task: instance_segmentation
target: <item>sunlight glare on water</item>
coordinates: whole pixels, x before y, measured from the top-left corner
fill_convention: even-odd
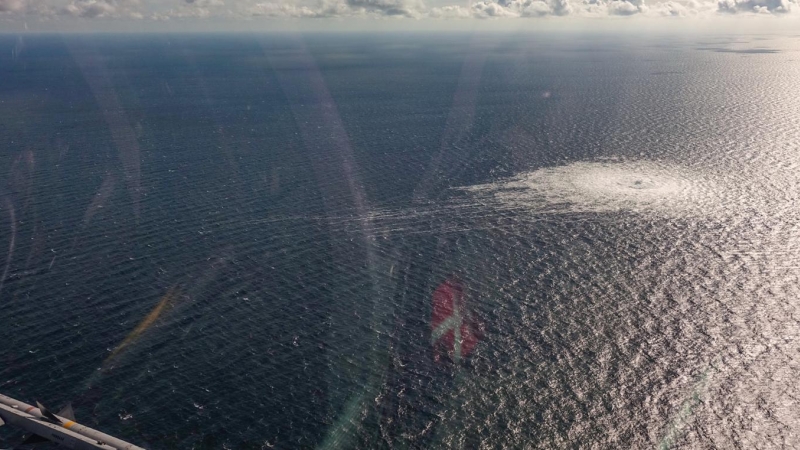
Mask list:
[[[0,142],[3,146],[0,225],[3,271],[0,294],[0,391],[21,399],[75,404],[76,414],[146,448],[800,448],[800,365],[800,65],[795,38],[726,36],[635,40],[612,36],[487,37],[401,36],[362,39],[322,36],[151,36],[134,39],[30,38],[13,58],[0,51]],[[470,340],[458,365],[448,360],[434,338],[434,294],[446,291],[464,301],[442,323]]]

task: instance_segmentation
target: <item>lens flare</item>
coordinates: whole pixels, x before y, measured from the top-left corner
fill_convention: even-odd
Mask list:
[[[153,325],[165,310],[173,305],[175,300],[179,296],[179,292],[177,288],[172,286],[153,309],[139,324],[111,353],[104,363],[104,366],[113,359],[134,342]]]

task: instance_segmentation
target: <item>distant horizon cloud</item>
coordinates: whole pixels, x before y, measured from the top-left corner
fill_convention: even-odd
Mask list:
[[[756,13],[785,14],[791,12],[792,4],[797,2],[791,0],[720,0],[718,3],[719,11],[727,13],[750,12]]]
[[[681,18],[725,16],[754,17],[770,15],[781,16],[793,15],[800,0],[674,0],[645,2],[645,0],[474,0],[465,4],[447,4],[450,0],[433,0],[431,5],[419,0],[164,0],[0,0],[0,21],[23,19],[36,20],[54,25],[65,19],[91,20],[95,19],[144,20],[161,22],[173,20],[203,20],[214,19],[240,21],[249,21],[260,18],[277,19],[332,19],[355,18],[374,19],[387,18],[449,20],[566,17],[596,18],[622,16]]]
[[[25,5],[23,0],[0,0],[0,13],[7,12],[14,12],[19,11],[23,9]]]

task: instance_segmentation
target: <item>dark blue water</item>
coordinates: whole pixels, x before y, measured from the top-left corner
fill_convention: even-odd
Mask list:
[[[590,35],[313,35],[7,36],[0,38],[0,264],[0,392],[31,403],[35,398],[55,408],[72,401],[79,421],[148,448],[672,448],[789,448],[800,445],[798,421],[798,236],[800,63],[797,38],[702,36],[612,36]],[[478,346],[460,362],[435,358],[431,337],[432,293],[454,275],[462,282],[470,311],[483,330]],[[0,429],[10,444],[20,435]]]

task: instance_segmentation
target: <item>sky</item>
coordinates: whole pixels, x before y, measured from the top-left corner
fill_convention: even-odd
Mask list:
[[[800,30],[800,0],[0,0],[0,32],[186,31],[379,30],[567,29],[574,28],[595,28],[599,29],[636,28],[692,29],[727,28],[737,31],[747,27],[757,31]]]

